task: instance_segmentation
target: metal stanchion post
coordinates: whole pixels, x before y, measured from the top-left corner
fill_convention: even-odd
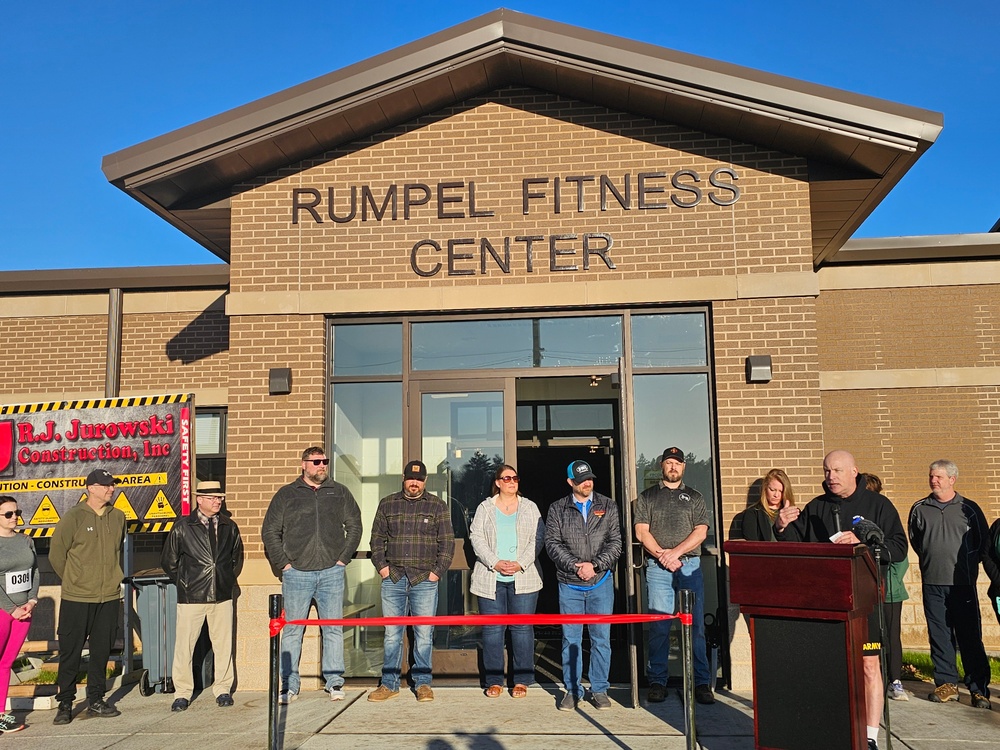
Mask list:
[[[683,690],[685,713],[685,733],[687,750],[697,750],[697,743],[695,717],[693,638],[693,628],[692,621],[694,609],[694,592],[683,588],[680,592],[680,612],[684,617],[681,624],[681,646],[683,674]]]
[[[268,750],[278,750],[277,707],[278,692],[280,677],[279,673],[281,633],[280,632],[270,638],[269,682],[268,697]],[[283,605],[282,596],[278,594],[271,594],[269,598],[269,621],[273,621],[281,615]]]

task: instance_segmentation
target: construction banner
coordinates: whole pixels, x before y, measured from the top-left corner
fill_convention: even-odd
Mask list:
[[[189,394],[138,397],[0,406],[0,494],[14,497],[19,504],[26,533],[32,536],[50,536],[53,528],[69,507],[87,499],[85,477],[96,468],[108,469],[119,481],[112,503],[126,514],[130,532],[167,531],[190,507],[190,490],[193,468],[192,435],[194,396]]]

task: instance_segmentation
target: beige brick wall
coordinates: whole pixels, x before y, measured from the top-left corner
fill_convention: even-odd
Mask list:
[[[818,385],[815,300],[811,298],[778,299],[722,302],[713,304],[713,324],[718,412],[719,454],[725,527],[727,531],[733,515],[747,507],[749,486],[773,467],[786,470],[799,498],[808,499],[815,494],[823,453],[823,425]],[[746,384],[744,358],[751,354],[771,354],[773,380],[766,384]]]
[[[977,286],[825,291],[818,300],[820,368],[825,371],[878,369],[996,366],[1000,364],[1000,297],[995,286]],[[872,274],[884,274],[889,281],[892,269],[872,269]]]
[[[266,177],[257,187],[233,198],[232,291],[238,293],[372,289],[543,283],[547,281],[649,279],[728,275],[743,272],[801,271],[811,269],[808,191],[803,160],[533,91],[509,90],[488,98],[473,100]],[[491,262],[483,276],[477,260],[460,262],[474,275],[421,278],[410,267],[410,248],[422,239],[433,239],[444,247],[450,238],[486,238],[500,250],[505,237],[609,232],[616,243],[610,254],[618,270],[609,270],[595,257],[590,272],[549,272],[547,240],[537,247],[534,273],[527,273],[523,243],[514,243],[511,274],[504,274]],[[492,218],[439,219],[432,204],[414,208],[409,220],[382,219],[337,224],[321,213],[322,225],[300,211],[298,224],[292,224],[291,194],[294,188],[317,188],[327,206],[327,187],[334,187],[337,213],[347,213],[350,186],[368,185],[376,197],[384,197],[390,184],[423,183],[431,186],[452,180],[476,183],[476,208],[496,212]],[[706,198],[692,209],[637,210],[635,175],[641,172],[697,170],[708,193],[707,177],[715,168],[732,165],[743,197],[732,207],[717,207]],[[600,212],[596,184],[588,183],[584,211],[577,211],[575,186],[564,181],[559,214],[550,200],[533,203],[529,215],[522,215],[521,178],[608,174],[620,188],[626,172],[633,176],[632,210],[626,211],[609,198],[609,210]],[[449,206],[448,210],[469,211],[466,203]],[[650,195],[650,199],[669,202],[667,194]],[[478,245],[461,248],[478,256]],[[658,180],[670,192],[669,180]],[[427,266],[432,255],[420,255]]]
[[[105,363],[107,347],[107,318],[100,316],[63,316],[59,317],[0,318],[0,350],[7,353],[7,363],[0,370],[0,393],[7,395],[21,393],[55,392],[64,391],[70,393],[92,392],[103,396],[105,381]]]
[[[123,317],[121,386],[123,392],[174,392],[179,388],[186,391],[198,388],[213,388],[226,387],[229,374],[229,321],[222,309],[195,313],[158,313],[127,315]]]
[[[326,325],[323,316],[243,316],[231,320],[230,337],[229,410],[228,415],[227,505],[241,527],[249,559],[262,559],[263,549],[259,532],[266,508],[276,490],[294,479],[301,471],[301,453],[307,446],[323,444],[326,427],[326,390],[325,377]],[[292,394],[280,396],[268,396],[268,370],[273,367],[290,367],[292,371]]]

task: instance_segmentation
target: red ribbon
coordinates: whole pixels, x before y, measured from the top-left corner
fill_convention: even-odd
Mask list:
[[[622,624],[652,622],[673,619],[679,619],[682,625],[693,625],[693,614],[641,614],[619,615],[569,614],[502,615],[460,615],[325,619],[286,620],[284,610],[279,617],[271,619],[269,625],[270,637],[276,637],[285,625],[350,626],[395,626],[418,625],[448,626],[491,625],[556,625],[579,624]]]

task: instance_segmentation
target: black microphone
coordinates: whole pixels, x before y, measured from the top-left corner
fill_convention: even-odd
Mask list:
[[[865,544],[884,544],[884,533],[876,524],[860,516],[855,516],[852,522],[853,529],[857,537]]]
[[[841,531],[840,512],[840,501],[833,501],[833,514],[835,526],[835,533],[839,533]]]

